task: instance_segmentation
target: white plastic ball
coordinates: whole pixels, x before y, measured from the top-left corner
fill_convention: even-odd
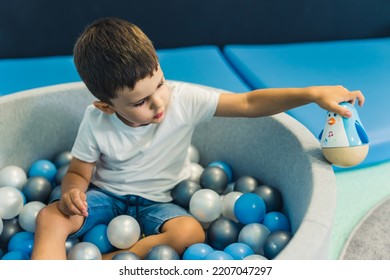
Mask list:
[[[13,165],[12,165],[4,167],[0,171],[0,187],[8,186],[10,187],[14,187],[21,190],[23,186],[27,180],[27,175],[26,173],[21,167]]]
[[[191,213],[198,221],[203,222],[210,222],[215,220],[221,215],[222,207],[222,202],[218,193],[213,190],[209,189],[203,189],[194,193],[190,201],[189,208]]]
[[[204,170],[204,169],[200,164],[192,162],[191,164],[190,162],[190,168],[191,174],[189,179],[198,183],[199,185],[200,181],[200,178]]]
[[[117,248],[122,249],[130,248],[133,245],[139,240],[140,236],[140,227],[136,219],[128,215],[119,215],[111,220],[107,228],[107,236],[111,244]]]
[[[195,145],[191,144],[188,149],[188,154],[191,162],[198,163],[199,163],[200,159],[200,155],[199,151]]]
[[[0,190],[0,218],[5,219],[11,219],[17,216],[22,210],[24,202],[24,198],[22,192],[18,189],[14,187],[10,187],[6,186],[7,187],[1,187]]]
[[[38,214],[39,211],[47,205],[39,201],[33,201],[24,205],[24,206],[19,215],[18,220],[21,227],[26,231],[34,233],[36,229],[36,218]]]
[[[261,255],[257,254],[253,254],[248,256],[247,256],[242,260],[268,260],[268,259]]]
[[[234,205],[237,199],[243,194],[242,192],[234,191],[232,192],[230,192],[223,197],[222,204],[222,216],[223,216],[232,220],[236,222],[238,222],[238,220],[235,215],[234,212]]]
[[[88,242],[80,242],[76,244],[70,249],[70,250],[67,257],[68,260],[101,260],[102,258],[101,252],[99,250],[97,246],[92,243]]]

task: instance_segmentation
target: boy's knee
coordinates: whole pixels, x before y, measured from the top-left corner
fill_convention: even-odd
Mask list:
[[[191,217],[181,217],[177,219],[175,227],[177,229],[175,234],[176,242],[183,245],[185,247],[187,247],[191,245],[196,243],[200,243],[205,241],[205,234],[204,230],[201,225],[195,218]]]

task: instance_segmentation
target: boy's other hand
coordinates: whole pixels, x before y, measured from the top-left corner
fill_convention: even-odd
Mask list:
[[[73,188],[68,191],[62,195],[59,204],[59,210],[64,214],[69,216],[74,215],[78,215],[86,217],[88,216],[87,206],[88,207],[86,199],[86,194],[79,189],[77,188]]]

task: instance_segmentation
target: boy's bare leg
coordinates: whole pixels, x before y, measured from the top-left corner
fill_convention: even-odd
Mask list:
[[[61,213],[58,208],[58,202],[55,202],[42,209],[39,213],[36,220],[37,225],[35,235],[34,246],[31,259],[54,260],[62,260],[66,259],[66,252],[65,243],[68,235],[78,230],[83,223],[84,217],[75,215],[73,216],[67,216]]]
[[[204,242],[205,238],[205,234],[203,229],[199,222],[195,218],[186,216],[174,218],[165,223],[162,228],[162,233],[148,236],[139,240],[137,243],[128,250],[122,250],[113,252],[103,255],[103,259],[112,259],[112,257],[120,252],[127,251],[133,252],[142,259],[144,259],[150,249],[159,244],[165,244],[170,246],[180,254],[182,254],[186,248],[193,244],[197,243]]]

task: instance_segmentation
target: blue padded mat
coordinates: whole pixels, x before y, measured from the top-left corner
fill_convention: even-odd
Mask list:
[[[247,91],[249,88],[240,78],[226,61],[221,51],[216,46],[200,46],[175,49],[166,49],[157,51],[164,72],[167,79],[184,81],[201,84],[236,92]],[[42,57],[36,58],[4,59],[0,60],[0,96],[24,90],[45,86],[63,83],[81,81],[74,65],[72,56],[60,56],[58,57]]]
[[[200,84],[227,90],[234,92],[243,92],[248,90],[249,86],[245,84],[227,62],[219,48],[215,46],[197,46],[195,47],[190,47],[171,49],[162,49],[157,51],[162,69],[165,75],[166,79],[175,80]]]
[[[69,82],[75,82],[81,80],[74,65],[72,56],[57,56],[55,57],[23,58],[24,59],[4,59],[0,60],[0,96],[24,90],[45,86]]]
[[[370,139],[370,151],[365,161],[357,167],[361,167],[390,159],[390,45],[390,38],[373,39],[287,44],[281,45],[229,45],[224,48],[224,52],[227,58],[235,68],[252,88],[281,87],[302,87],[314,85],[327,85],[340,84],[351,90],[360,89],[365,95],[367,104],[362,108],[358,108],[359,115],[366,129]],[[297,108],[287,112],[302,123],[317,137],[324,126],[326,111],[313,104]]]

